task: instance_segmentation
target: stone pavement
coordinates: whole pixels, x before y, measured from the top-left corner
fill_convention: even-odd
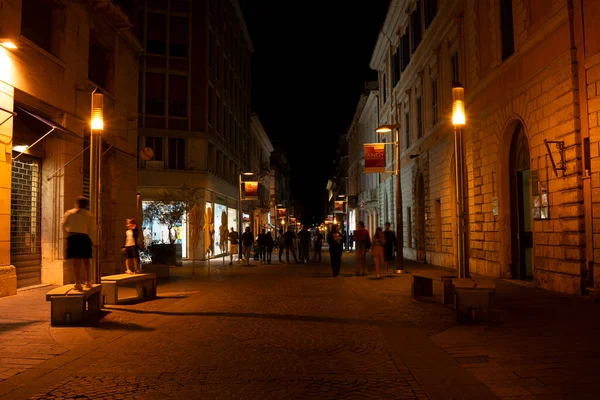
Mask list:
[[[44,300],[45,288],[22,291],[16,296],[0,299],[0,388],[0,399],[126,398],[281,399],[361,399],[365,398],[422,399],[535,399],[596,398],[593,380],[597,379],[595,337],[598,333],[597,306],[583,299],[561,296],[498,280],[498,305],[494,311],[494,322],[487,326],[456,326],[452,310],[431,299],[411,299],[409,277],[405,275],[377,280],[368,277],[354,277],[346,255],[340,278],[329,278],[327,266],[273,264],[231,267],[212,262],[211,271],[201,265],[193,277],[189,267],[175,268],[171,280],[159,285],[157,301],[109,307],[102,321],[87,327],[51,328],[48,323],[49,305]]]

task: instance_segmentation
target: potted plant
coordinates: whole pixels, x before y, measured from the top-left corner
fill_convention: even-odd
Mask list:
[[[153,264],[182,265],[182,243],[176,243],[177,237],[175,228],[182,223],[183,218],[191,209],[196,203],[194,193],[195,195],[195,189],[183,188],[180,194],[170,188],[160,195],[155,197],[153,202],[149,203],[144,212],[144,220],[149,222],[155,220],[167,227],[169,243],[160,243],[154,242],[149,246],[149,250]]]

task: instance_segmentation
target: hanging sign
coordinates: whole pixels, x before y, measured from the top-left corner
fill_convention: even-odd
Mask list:
[[[364,144],[364,158],[365,164],[364,173],[382,173],[386,172],[385,148],[385,144],[381,143],[372,143],[368,144]]]
[[[286,209],[284,208],[279,208],[281,209],[277,209],[279,219],[280,218],[286,218]]]
[[[345,201],[335,201],[334,204],[334,213],[338,214],[342,214],[345,213]]]
[[[329,222],[333,222],[333,215],[328,215],[327,217],[327,221]]]
[[[247,181],[243,182],[243,184],[244,188],[243,189],[243,200],[258,200],[258,188],[259,182],[257,181]]]
[[[296,222],[296,218],[292,217],[291,219],[290,217],[290,222],[291,224],[295,224]]]

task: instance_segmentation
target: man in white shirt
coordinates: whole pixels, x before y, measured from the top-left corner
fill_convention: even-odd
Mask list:
[[[65,259],[73,259],[73,271],[75,283],[74,290],[83,290],[80,278],[80,271],[82,264],[86,288],[92,287],[89,279],[89,261],[92,257],[92,243],[91,238],[93,230],[93,219],[91,213],[88,211],[89,203],[88,199],[80,196],[76,198],[75,207],[69,210],[64,214],[62,224],[63,230],[67,233],[66,244]]]

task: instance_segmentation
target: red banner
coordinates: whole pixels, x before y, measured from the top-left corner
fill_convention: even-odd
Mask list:
[[[373,143],[369,144],[364,144],[364,156],[365,164],[364,173],[381,173],[386,172],[385,145],[386,144],[380,143]]]
[[[296,218],[292,217],[291,219],[290,217],[290,224],[295,224],[296,222]]]
[[[245,181],[247,182],[243,182],[244,186],[244,193],[243,200],[258,200],[258,189],[259,183],[256,181]]]
[[[345,201],[335,201],[334,204],[334,213],[338,214],[341,213],[345,213]]]
[[[277,209],[278,214],[278,218],[286,218],[286,209],[284,208],[279,208],[281,209]]]

